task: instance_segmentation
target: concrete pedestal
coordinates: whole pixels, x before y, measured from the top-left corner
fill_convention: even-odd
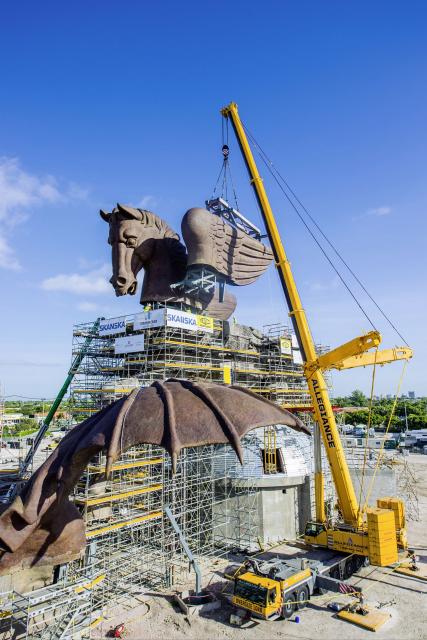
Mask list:
[[[228,490],[229,497],[223,504],[214,506],[214,513],[218,521],[217,532],[226,544],[244,549],[255,547],[257,539],[262,543],[272,543],[284,540],[294,540],[304,529],[306,522],[311,519],[310,483],[309,476],[288,477],[278,474],[251,479],[251,486],[257,492],[249,493],[244,490],[247,485],[247,480],[230,479]]]

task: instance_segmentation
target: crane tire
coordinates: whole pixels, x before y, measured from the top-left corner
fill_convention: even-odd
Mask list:
[[[296,595],[296,606],[298,610],[300,610],[306,607],[308,603],[309,597],[310,596],[308,586],[304,585],[297,590]]]
[[[336,579],[340,579],[340,570],[339,565],[336,565],[330,570],[329,575],[332,578]]]
[[[353,575],[358,568],[355,560],[352,556],[346,561],[344,569],[344,579],[347,579]]]
[[[288,593],[285,597],[281,610],[281,618],[287,619],[292,616],[296,609],[296,596],[295,592],[291,592],[293,593]]]

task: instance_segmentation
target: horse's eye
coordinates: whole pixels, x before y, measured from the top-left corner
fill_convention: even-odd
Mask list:
[[[136,238],[132,237],[127,239],[126,244],[127,247],[135,247],[137,242]]]

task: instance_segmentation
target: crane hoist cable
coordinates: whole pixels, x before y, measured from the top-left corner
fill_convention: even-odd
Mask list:
[[[369,433],[372,421],[373,398],[374,396],[375,382],[377,362],[378,346],[375,350],[375,357],[373,366],[371,386],[371,390],[369,404],[369,410],[366,431],[363,464],[362,468],[362,472],[360,480],[359,506],[359,514],[361,510],[361,505],[363,490],[367,459],[368,455]]]
[[[403,366],[400,378],[398,383],[397,388],[392,407],[389,417],[387,425],[381,447],[379,451],[377,460],[373,475],[370,482],[362,511],[364,513],[368,507],[368,503],[374,484],[375,478],[379,468],[382,458],[385,445],[386,437],[388,434],[395,411],[405,373],[408,362],[408,360],[405,360]]]
[[[217,178],[212,194],[211,199],[214,199],[219,183],[222,177],[220,197],[225,199],[228,203],[228,184],[230,183],[233,195],[235,208],[239,211],[238,198],[231,171],[231,167],[229,159],[228,132],[228,120],[224,128],[224,120],[222,117],[222,147],[221,151],[223,157],[220,171]]]
[[[348,284],[338,269],[329,256],[326,251],[297,208],[283,187],[275,173],[271,169],[267,161],[260,152],[257,146],[253,139],[251,139],[260,157],[285,197],[305,227],[307,231],[314,241],[344,286],[371,326],[375,331],[377,330],[373,322]],[[247,136],[251,137],[249,131]]]
[[[406,340],[389,317],[369,292],[360,279],[325,233],[312,215],[307,209],[273,163],[245,125],[243,124],[244,129],[251,140],[262,160],[297,214],[302,219],[301,213],[297,209],[295,204],[279,183],[282,182],[295,200],[330,247],[352,276],[377,309],[407,347],[409,346]],[[321,245],[316,241],[319,247]],[[334,268],[338,276],[336,269]]]
[[[226,168],[226,161],[228,158],[229,149],[228,142],[228,122],[225,122],[223,117],[221,120],[222,126],[221,138],[222,142],[222,156],[223,156],[219,173],[212,193],[211,199],[214,199],[219,183],[222,176],[222,189],[221,196],[225,195],[224,194],[224,181],[226,178],[225,174]]]
[[[227,167],[230,178],[230,181],[233,193],[234,201],[236,210],[239,211],[239,208],[237,195],[232,176],[230,163],[228,157],[227,160]]]

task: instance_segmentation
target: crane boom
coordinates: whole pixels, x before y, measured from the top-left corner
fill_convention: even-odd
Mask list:
[[[230,119],[239,144],[264,221],[275,259],[277,269],[288,306],[289,312],[299,345],[304,364],[308,365],[317,359],[314,343],[305,312],[302,305],[291,267],[283,246],[274,215],[253,155],[235,103],[231,103],[220,111],[223,116]],[[320,430],[330,466],[343,518],[346,523],[358,527],[362,518],[332,408],[326,383],[319,367],[306,371],[306,378],[314,409],[315,418]]]
[[[331,367],[339,370],[343,370],[358,367],[363,367],[371,365],[382,365],[401,360],[409,360],[413,354],[412,349],[405,347],[394,347],[396,348],[387,349],[371,353],[365,353],[345,358]]]

